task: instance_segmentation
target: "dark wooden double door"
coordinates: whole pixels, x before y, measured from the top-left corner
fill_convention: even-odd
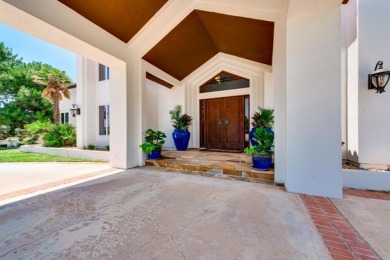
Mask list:
[[[235,96],[237,97],[232,97],[209,99],[203,100],[204,126],[204,135],[203,139],[205,148],[212,149],[242,151],[244,147],[245,130],[244,128],[245,96]]]

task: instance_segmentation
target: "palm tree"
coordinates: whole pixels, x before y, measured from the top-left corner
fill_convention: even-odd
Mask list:
[[[69,86],[72,85],[72,80],[67,76],[65,72],[52,67],[47,65],[42,65],[41,70],[37,72],[34,78],[34,82],[39,84],[47,86],[43,89],[42,96],[52,102],[54,107],[54,122],[58,124],[60,121],[60,115],[59,102],[64,98],[70,99],[70,93],[68,89]]]

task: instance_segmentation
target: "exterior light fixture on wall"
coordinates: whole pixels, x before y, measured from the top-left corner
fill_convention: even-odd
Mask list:
[[[384,69],[383,68],[383,61],[379,61],[376,65],[375,70],[373,73],[368,75],[368,89],[376,89],[378,94],[379,93],[385,92],[385,88],[390,78],[390,70]]]
[[[73,109],[72,107],[70,110],[70,111],[73,117],[77,116],[75,115],[80,115],[80,109],[76,104],[72,104]]]

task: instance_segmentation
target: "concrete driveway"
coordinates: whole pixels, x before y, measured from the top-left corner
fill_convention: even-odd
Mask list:
[[[0,207],[0,258],[9,259],[191,259],[330,259],[330,255],[298,195],[284,192],[282,189],[267,185],[153,171],[147,168],[137,168],[61,190],[34,197],[26,200]]]
[[[108,163],[78,163],[50,162],[48,163],[0,163],[0,205],[20,196],[26,197],[35,192],[46,191],[47,193],[47,189],[53,189],[59,186],[81,181],[110,173],[119,171],[110,167]]]
[[[389,237],[390,233],[390,227],[389,223],[390,217],[390,201],[350,196],[345,196],[343,200],[333,200],[333,202],[344,216],[374,249],[382,259],[390,259],[390,241]]]

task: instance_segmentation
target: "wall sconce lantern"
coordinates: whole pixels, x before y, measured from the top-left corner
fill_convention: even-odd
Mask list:
[[[76,104],[72,104],[73,109],[72,107],[70,110],[70,111],[73,117],[77,116],[75,115],[80,115],[80,109]]]
[[[368,75],[368,89],[376,89],[378,94],[379,93],[385,92],[385,87],[389,81],[390,77],[390,70],[384,69],[383,68],[383,61],[379,61],[376,65],[375,67],[375,71],[371,74]]]

